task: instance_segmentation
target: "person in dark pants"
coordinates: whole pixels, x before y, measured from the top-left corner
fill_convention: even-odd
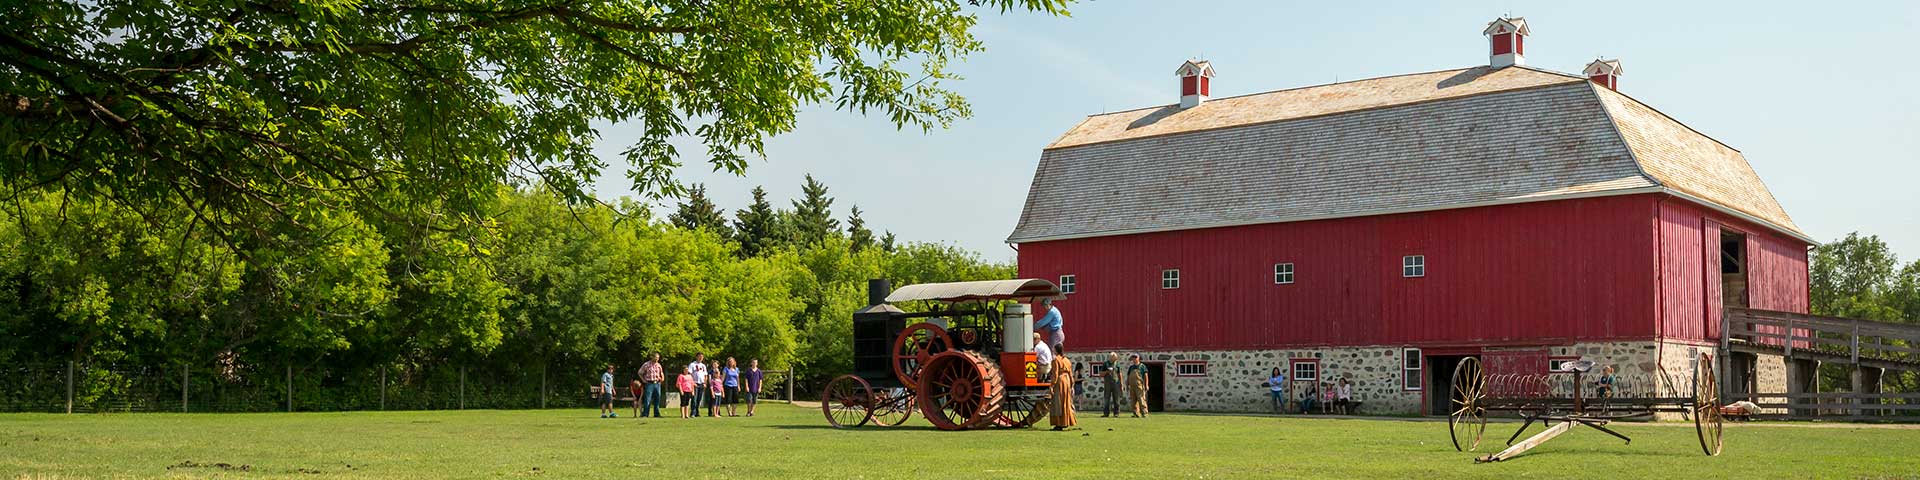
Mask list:
[[[709,370],[703,353],[698,353],[694,362],[687,365],[687,370],[691,374],[695,387],[694,395],[692,399],[692,417],[699,417],[702,407],[708,405],[710,396],[707,391],[707,387]]]
[[[764,372],[759,368],[759,364],[757,359],[750,360],[750,368],[742,374],[743,380],[745,384],[745,391],[744,393],[748,409],[746,416],[750,417],[754,416],[764,377]]]
[[[1103,394],[1102,417],[1117,416],[1121,413],[1121,406],[1125,400],[1125,393],[1123,389],[1122,374],[1123,368],[1119,361],[1118,352],[1110,352],[1108,357],[1104,363],[1100,375],[1103,381]]]
[[[640,380],[643,384],[641,410],[636,416],[646,416],[650,408],[653,418],[661,418],[660,412],[664,405],[664,399],[662,385],[664,378],[664,372],[660,362],[660,354],[654,353],[651,360],[642,365],[640,372]]]
[[[600,386],[600,394],[601,418],[613,418],[618,416],[613,407],[614,399],[614,366],[609,364],[606,368],[601,377]]]

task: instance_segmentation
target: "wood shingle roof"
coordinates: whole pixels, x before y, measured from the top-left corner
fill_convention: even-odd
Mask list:
[[[1632,99],[1574,76],[1524,67],[1474,68],[1371,79],[1213,100],[1189,109],[1167,106],[1090,116],[1043,151],[1019,224],[1007,241],[1024,242],[1421,211],[1589,196],[1666,191],[1683,195],[1806,240],[1737,150],[1729,148]]]

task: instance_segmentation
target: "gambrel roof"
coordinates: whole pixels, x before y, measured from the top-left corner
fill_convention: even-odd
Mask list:
[[[1812,243],[1778,204],[1740,153],[1631,98],[1576,76],[1525,67],[1476,67],[1355,81],[1212,100],[1186,110],[1173,105],[1090,116],[1043,150],[1019,224],[1007,241],[1024,242],[1423,211],[1592,196],[1655,192],[1672,193]]]

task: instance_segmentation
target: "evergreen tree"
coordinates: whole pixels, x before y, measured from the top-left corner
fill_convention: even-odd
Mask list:
[[[817,181],[810,174],[805,177],[802,198],[791,202],[794,208],[790,218],[790,225],[793,229],[792,233],[796,242],[804,244],[816,244],[831,236],[839,236],[840,223],[832,217],[831,207],[834,200],[828,194],[828,187]]]
[[[865,222],[861,217],[861,211],[856,204],[850,210],[850,217],[848,221],[847,234],[851,241],[850,249],[855,252],[874,245],[875,240],[873,232],[865,227]]]
[[[780,237],[779,220],[777,213],[766,199],[766,191],[757,185],[752,191],[753,201],[747,208],[736,211],[733,227],[736,242],[741,246],[737,252],[742,259],[755,257],[784,243]]]
[[[890,253],[895,252],[896,248],[896,239],[894,234],[889,231],[887,231],[881,239],[880,242],[880,248],[884,251]]]
[[[708,199],[703,185],[696,184],[691,187],[686,198],[679,205],[678,211],[670,216],[670,221],[675,225],[688,230],[697,230],[706,229],[718,234],[723,238],[731,238],[734,234],[717,206]]]

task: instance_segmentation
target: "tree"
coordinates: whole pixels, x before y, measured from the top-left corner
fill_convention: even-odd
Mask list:
[[[792,229],[795,242],[804,245],[810,245],[822,242],[830,237],[838,237],[840,225],[838,220],[833,218],[831,207],[834,200],[828,194],[828,187],[817,181],[810,174],[805,176],[801,199],[792,201],[793,209],[788,224]]]
[[[895,236],[892,232],[887,231],[880,240],[880,246],[883,251],[890,253],[896,251],[896,240]]]
[[[733,227],[736,242],[740,247],[738,253],[743,258],[759,257],[764,252],[783,243],[776,236],[779,226],[778,218],[773,208],[766,198],[766,191],[757,185],[752,191],[753,202],[746,208],[736,211]]]
[[[1903,295],[1897,290],[1896,273],[1900,271],[1900,263],[1889,247],[1876,236],[1862,236],[1855,232],[1840,240],[1821,245],[1814,249],[1810,267],[1810,312],[1819,315],[1876,320],[1898,320],[1905,316],[1902,305],[1897,303]]]
[[[874,246],[875,242],[873,232],[865,227],[865,222],[861,217],[861,212],[857,205],[850,208],[850,216],[848,220],[847,234],[850,240],[850,248],[857,251]]]
[[[593,154],[598,122],[636,122],[644,127],[638,140],[622,151],[636,192],[649,199],[681,193],[672,175],[681,155],[669,140],[686,135],[699,139],[713,168],[738,173],[763,152],[765,138],[794,129],[801,106],[829,101],[838,110],[879,113],[899,128],[932,129],[971,114],[965,99],[945,88],[949,63],[983,49],[973,35],[974,7],[1064,14],[1064,0],[952,0],[876,4],[655,0],[453,2],[381,0],[311,4],[296,2],[106,2],[71,0],[20,0],[0,8],[7,27],[0,38],[0,175],[8,190],[48,189],[113,199],[141,211],[190,207],[197,221],[225,235],[302,217],[289,198],[328,197],[329,204],[446,228],[448,222],[478,222],[497,184],[532,180],[573,203],[590,201],[587,187],[607,163]],[[400,207],[432,201],[446,212],[417,212]]]
[[[677,212],[670,216],[670,220],[674,225],[690,230],[709,229],[724,238],[731,238],[733,233],[720,209],[709,200],[703,185],[695,184],[689,190],[687,195],[679,205]]]

